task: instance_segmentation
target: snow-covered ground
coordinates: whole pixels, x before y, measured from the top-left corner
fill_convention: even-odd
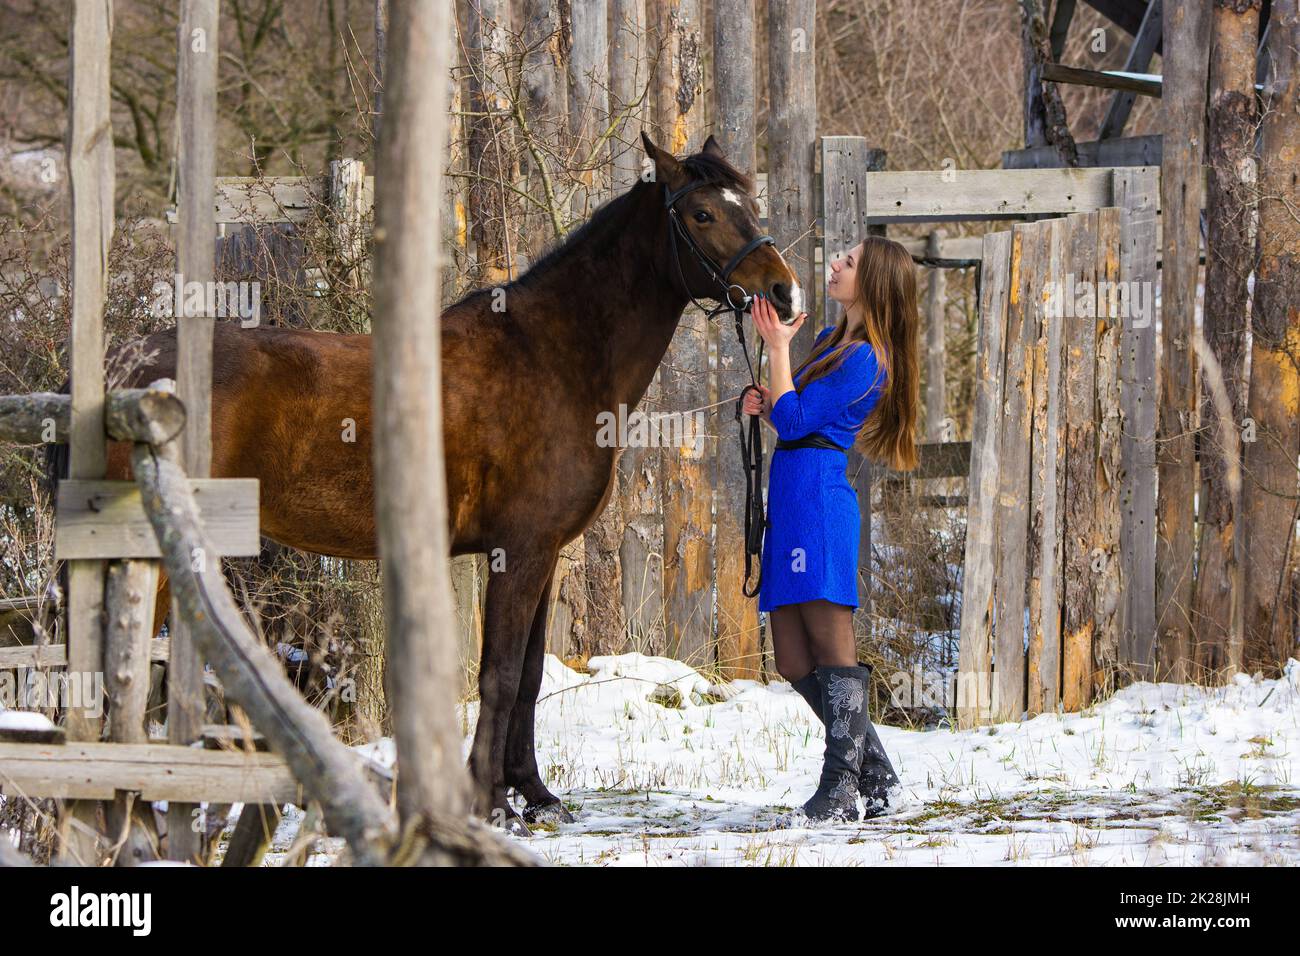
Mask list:
[[[880,736],[903,781],[892,813],[866,822],[819,829],[772,829],[780,812],[802,802],[814,788],[822,749],[821,725],[790,686],[742,681],[717,687],[679,661],[630,655],[592,659],[582,674],[549,657],[538,709],[537,742],[543,777],[573,810],[578,822],[538,831],[527,843],[532,850],[553,863],[609,865],[1223,865],[1300,863],[1300,662],[1290,661],[1286,679],[1257,681],[1243,676],[1229,687],[1208,689],[1167,684],[1137,684],[1081,714],[1041,716],[1025,722],[962,732],[880,727]],[[392,753],[383,741],[369,750],[382,760]]]

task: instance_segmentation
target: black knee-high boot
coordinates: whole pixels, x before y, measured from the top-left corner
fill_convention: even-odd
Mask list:
[[[864,802],[865,810],[864,818],[882,815],[889,809],[889,790],[899,784],[899,779],[868,716],[866,724],[866,741],[860,769],[858,787]],[[807,702],[824,724],[825,719],[822,709],[821,689],[815,670],[793,682],[792,686]],[[858,664],[868,681],[871,674],[871,668],[864,664]]]
[[[802,808],[803,816],[813,822],[828,822],[860,819],[857,803],[859,774],[866,747],[866,729],[869,724],[867,714],[865,673],[858,667],[818,667],[815,672],[820,687],[823,719],[826,729],[826,743],[823,766],[817,790]]]

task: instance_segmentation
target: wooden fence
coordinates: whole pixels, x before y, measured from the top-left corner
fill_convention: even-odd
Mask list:
[[[984,236],[979,338],[958,685],[958,714],[963,725],[1084,706],[1122,678],[1150,676],[1154,665],[1155,481],[1155,171],[1141,168],[1115,171],[1114,207],[1026,224]]]

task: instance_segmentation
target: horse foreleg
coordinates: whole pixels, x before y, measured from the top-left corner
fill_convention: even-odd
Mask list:
[[[520,556],[521,547],[508,550],[507,570],[492,573],[488,583],[479,681],[480,709],[470,758],[475,810],[491,822],[517,833],[528,834],[527,826],[508,802],[505,768],[506,747],[511,718],[519,693],[532,624],[555,562],[553,552],[548,560],[539,559],[534,552],[526,556]]]
[[[549,822],[572,822],[573,818],[559,799],[550,792],[541,779],[535,753],[535,710],[543,676],[547,623],[554,572],[553,568],[541,595],[530,630],[519,690],[510,718],[506,749],[505,767],[507,784],[523,796],[527,804],[523,816],[528,823]]]

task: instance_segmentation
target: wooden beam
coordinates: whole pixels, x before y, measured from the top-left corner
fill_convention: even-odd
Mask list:
[[[1143,18],[1141,26],[1131,45],[1123,72],[1142,73],[1147,71],[1162,36],[1163,0],[1150,0]],[[1129,90],[1118,90],[1113,96],[1098,135],[1098,140],[1109,140],[1121,134],[1131,112],[1136,93]]]
[[[1069,168],[1022,170],[946,170],[867,173],[867,215],[870,223],[1015,219],[1094,211],[1112,204],[1114,178],[1110,169]]]
[[[142,801],[281,803],[303,803],[302,791],[282,758],[274,754],[225,750],[211,750],[160,744],[69,742],[65,744],[0,743],[0,793],[11,797],[112,800],[117,791],[135,792]]]
[[[144,509],[140,489],[134,481],[89,481],[67,480],[60,483],[56,508],[55,553],[60,560],[161,557],[160,547]],[[190,488],[202,513],[204,524],[214,551],[207,553],[208,558],[257,555],[259,548],[259,492],[257,479],[200,479],[190,481]]]
[[[1059,62],[1063,55],[1070,25],[1072,21],[1077,5],[1076,0],[1056,0],[1050,31],[1050,47],[1053,61]]]
[[[0,670],[23,668],[58,668],[67,666],[67,648],[64,644],[0,647]],[[168,659],[169,647],[170,642],[168,638],[153,638],[150,643],[149,656],[151,661],[164,662]]]
[[[1153,80],[1131,76],[1125,76],[1116,72],[1096,71],[1083,69],[1056,64],[1044,64],[1043,69],[1043,78],[1052,82],[1128,91],[1137,94],[1158,98],[1162,96],[1162,83],[1158,80]]]
[[[178,435],[185,422],[185,408],[172,393],[158,389],[127,389],[110,391],[105,398],[102,431],[114,440],[165,443]],[[68,394],[33,393],[22,395],[0,396],[0,440],[29,444],[67,442],[71,436],[72,400]]]
[[[1085,167],[1153,166],[1161,163],[1162,134],[1138,136],[1077,143],[1079,166]],[[1002,165],[1004,169],[1052,169],[1061,168],[1059,153],[1054,147],[1047,146],[1004,151],[1002,155]]]

